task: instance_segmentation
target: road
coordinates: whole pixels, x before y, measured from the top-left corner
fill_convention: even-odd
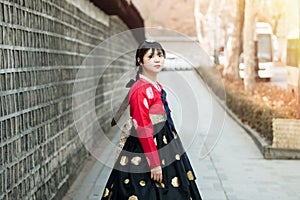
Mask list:
[[[300,187],[300,162],[296,160],[265,160],[248,134],[232,119],[226,115],[224,111],[215,100],[214,95],[210,93],[206,86],[195,72],[191,70],[189,71],[163,71],[159,76],[159,80],[165,87],[168,93],[168,98],[177,129],[189,156],[197,177],[197,183],[204,200],[296,200],[300,200],[300,195],[299,191]],[[64,198],[64,200],[75,199],[75,200],[96,199],[100,199],[105,184],[111,170],[111,168],[98,161],[91,157]],[[100,151],[104,154],[108,152],[107,157],[112,157],[110,150],[105,148]],[[116,136],[113,142],[118,140]]]
[[[283,65],[281,66],[275,66],[273,69],[273,73],[274,73],[272,78],[271,80],[271,84],[276,85],[282,88],[287,89],[288,85],[287,84],[287,69]]]

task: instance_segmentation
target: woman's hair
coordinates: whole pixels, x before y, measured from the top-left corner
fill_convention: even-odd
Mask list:
[[[143,62],[143,58],[144,56],[148,51],[150,48],[152,51],[152,53],[150,54],[154,55],[155,51],[156,50],[163,53],[164,58],[165,56],[165,51],[162,47],[158,42],[154,42],[146,41],[146,40],[141,43],[140,44],[137,49],[136,54],[136,66],[139,66],[135,77],[135,80],[131,79],[126,85],[126,88],[130,88],[139,78],[139,76],[142,72],[142,67],[141,67],[139,62],[138,61],[138,57],[140,60],[140,62],[144,63]]]
[[[165,58],[165,51],[161,45],[157,42],[151,42],[146,40],[141,43],[140,44],[137,49],[136,54],[136,66],[138,66],[141,64],[138,62],[138,58],[141,60],[139,61],[143,63],[143,58],[144,56],[148,51],[150,48],[152,51],[152,55],[154,54],[155,50],[156,50],[163,53],[163,54]]]

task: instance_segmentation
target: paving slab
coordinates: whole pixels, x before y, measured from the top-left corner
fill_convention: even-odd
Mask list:
[[[197,184],[204,200],[300,200],[300,160],[265,160],[251,138],[233,119],[229,117],[218,103],[214,99],[213,95],[195,72],[191,70],[192,71],[169,72],[163,72],[159,75],[159,79],[165,87],[168,93],[172,112],[177,129],[189,156],[197,177]],[[100,162],[91,156],[66,195],[64,200],[76,199],[85,200],[101,199],[102,192],[111,170],[111,168]],[[177,80],[182,80],[187,83],[183,84]],[[114,138],[115,142],[118,138]]]

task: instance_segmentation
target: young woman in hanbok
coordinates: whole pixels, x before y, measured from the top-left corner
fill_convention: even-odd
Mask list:
[[[135,82],[131,85],[127,101],[130,107],[130,113],[132,124],[129,137],[127,138],[106,184],[103,194],[102,199],[119,200],[200,200],[201,197],[195,182],[196,177],[181,142],[172,120],[169,107],[166,98],[166,93],[162,86],[157,80],[157,74],[162,70],[165,57],[165,51],[159,43],[155,42],[144,41],[138,47],[136,53],[136,66],[139,68],[137,74]]]

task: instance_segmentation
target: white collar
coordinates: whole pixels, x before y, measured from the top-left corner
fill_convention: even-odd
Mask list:
[[[141,74],[139,75],[140,77],[141,78],[147,81],[148,82],[150,82],[160,93],[161,89],[159,85],[158,82],[155,82],[150,79],[147,77]]]

